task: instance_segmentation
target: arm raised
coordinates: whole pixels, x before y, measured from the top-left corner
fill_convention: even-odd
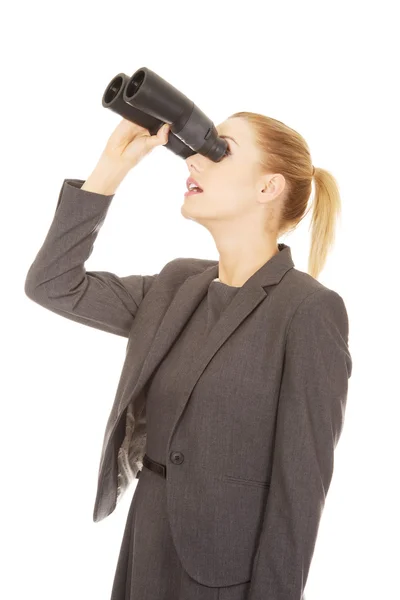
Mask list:
[[[44,242],[28,272],[25,283],[25,293],[33,301],[59,315],[82,324],[121,336],[128,337],[137,310],[142,300],[158,275],[132,275],[124,277],[105,271],[86,271],[84,265],[92,252],[94,243],[115,194],[108,195],[81,189],[85,181],[76,179],[65,179],[61,189],[54,217]]]

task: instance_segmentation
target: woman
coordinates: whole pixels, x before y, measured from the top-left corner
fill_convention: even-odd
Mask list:
[[[203,192],[186,196],[181,209],[183,217],[197,221],[210,231],[218,249],[219,261],[181,257],[168,262],[157,275],[118,277],[115,273],[86,271],[84,267],[116,191],[127,172],[155,147],[167,143],[168,127],[161,128],[156,136],[123,119],[111,136],[92,175],[86,180],[64,180],[49,233],[26,277],[26,295],[49,310],[74,321],[128,338],[126,357],[104,437],[93,520],[98,521],[110,515],[134,478],[139,477],[129,510],[110,600],[300,600],[307,580],[322,511],[333,473],[334,453],[342,429],[352,362],[348,346],[348,317],[342,297],[317,281],[333,241],[340,200],[336,181],[328,171],[313,168],[307,144],[299,134],[282,123],[262,115],[244,112],[232,116],[218,127],[219,136],[228,138],[228,154],[217,164],[198,154],[186,159],[189,173]],[[295,269],[289,246],[276,240],[297,225],[306,214],[313,177],[315,182],[309,274]]]

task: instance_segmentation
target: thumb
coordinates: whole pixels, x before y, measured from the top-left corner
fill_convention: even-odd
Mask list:
[[[168,135],[169,133],[170,127],[168,124],[164,124],[159,130],[157,133],[157,138],[161,139],[161,143],[163,144],[167,143],[168,139]]]

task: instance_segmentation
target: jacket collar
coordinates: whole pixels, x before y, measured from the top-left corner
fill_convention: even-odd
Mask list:
[[[272,257],[257,270],[241,287],[244,288],[266,286],[277,284],[289,269],[295,266],[292,258],[290,246],[283,243],[278,243],[279,252]],[[214,279],[219,277],[219,262],[217,261],[199,274],[188,277],[197,284],[199,281],[200,285],[204,282],[209,283]]]

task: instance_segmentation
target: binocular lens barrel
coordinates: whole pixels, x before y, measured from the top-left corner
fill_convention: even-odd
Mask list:
[[[178,156],[186,158],[196,153],[206,156],[215,162],[219,162],[225,155],[227,148],[227,141],[220,138],[212,121],[190,100],[182,93],[150,69],[144,67],[139,69],[130,77],[123,73],[116,75],[107,86],[102,99],[102,105],[123,117],[147,129],[153,136],[167,122],[170,126],[169,141],[163,146],[172,151]]]

